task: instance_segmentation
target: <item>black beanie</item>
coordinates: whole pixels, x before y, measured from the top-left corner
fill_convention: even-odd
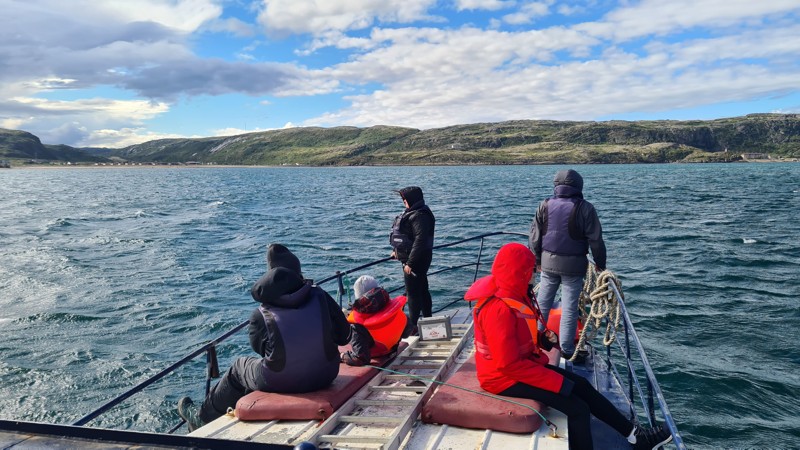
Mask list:
[[[273,302],[283,295],[295,292],[304,285],[304,281],[300,275],[292,270],[282,267],[277,267],[270,270],[257,281],[251,289],[251,294],[254,300],[262,303],[269,302]]]
[[[282,267],[293,271],[298,274],[302,274],[300,260],[287,248],[280,244],[272,244],[268,247],[267,256],[268,269],[273,269],[278,267]]]

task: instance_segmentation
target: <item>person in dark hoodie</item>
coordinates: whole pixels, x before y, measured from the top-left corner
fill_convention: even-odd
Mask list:
[[[587,253],[591,250],[597,269],[601,271],[606,269],[606,248],[602,235],[602,228],[595,207],[583,198],[583,180],[579,173],[571,169],[558,171],[554,178],[554,195],[540,203],[532,223],[529,238],[529,247],[540,263],[541,271],[538,301],[546,324],[560,284],[561,290],[561,317],[559,333],[560,346],[565,358],[572,359],[575,351],[575,338],[578,316],[578,302],[588,264]],[[573,359],[578,363],[585,357],[585,352],[581,352]]]
[[[420,316],[429,318],[432,314],[432,300],[429,290],[427,274],[431,264],[434,238],[435,218],[429,207],[425,204],[422,189],[416,186],[410,186],[396,191],[400,194],[406,210],[395,218],[390,235],[390,243],[393,248],[392,257],[398,259],[403,265],[403,271],[409,310],[409,326],[414,329]]]
[[[238,357],[198,408],[188,396],[178,402],[178,414],[187,422],[191,431],[225,414],[228,408],[233,408],[241,397],[254,391],[285,393],[305,393],[325,388],[337,377],[340,365],[338,347],[345,344],[350,340],[351,327],[339,306],[328,293],[302,277],[300,262],[287,248],[279,244],[271,244],[267,256],[269,270],[252,286],[251,295],[261,305],[253,311],[249,323],[249,338],[251,346],[260,357]]]

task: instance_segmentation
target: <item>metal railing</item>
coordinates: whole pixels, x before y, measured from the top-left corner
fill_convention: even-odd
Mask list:
[[[634,416],[634,389],[641,402],[644,413],[651,427],[656,423],[655,404],[656,399],[665,424],[673,437],[673,443],[679,450],[685,450],[686,447],[678,430],[645,352],[644,348],[635,330],[620,292],[614,283],[609,283],[620,306],[624,332],[624,343],[617,339],[616,341],[625,359],[625,365],[627,369],[628,391],[628,399]],[[635,367],[631,352],[631,344],[633,344],[644,372],[644,380],[646,384],[646,390],[642,390],[642,384]],[[607,366],[615,373],[617,379],[622,383],[622,379],[612,361],[611,344],[606,349]]]

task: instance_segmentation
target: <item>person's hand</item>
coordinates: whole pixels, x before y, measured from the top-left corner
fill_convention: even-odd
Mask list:
[[[396,253],[397,252],[393,250],[391,253],[390,258],[393,259],[397,259]]]
[[[414,274],[413,273],[411,267],[408,265],[404,265],[403,268],[404,273],[408,275]]]
[[[546,351],[548,351],[557,346],[559,339],[557,334],[553,330],[547,329],[543,331],[539,331],[539,346]]]

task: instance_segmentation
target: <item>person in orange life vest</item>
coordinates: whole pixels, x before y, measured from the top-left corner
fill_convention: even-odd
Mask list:
[[[368,364],[371,358],[384,356],[396,351],[399,342],[409,320],[403,312],[403,307],[406,303],[406,296],[399,296],[391,299],[387,291],[380,287],[376,279],[368,275],[363,275],[357,279],[354,285],[354,292],[356,299],[348,316],[352,328],[351,341],[352,350],[341,353],[341,361],[353,366]]]
[[[482,388],[490,393],[506,396],[533,399],[560,411],[568,417],[569,442],[571,449],[593,449],[589,416],[593,415],[616,430],[637,448],[655,448],[672,439],[670,433],[662,427],[646,430],[639,428],[622,414],[584,378],[555,366],[549,365],[549,359],[540,347],[537,320],[538,314],[528,294],[528,284],[534,271],[536,258],[524,244],[508,243],[499,250],[492,265],[491,274],[476,281],[465,294],[465,300],[477,302],[473,311],[475,335],[477,377]]]

